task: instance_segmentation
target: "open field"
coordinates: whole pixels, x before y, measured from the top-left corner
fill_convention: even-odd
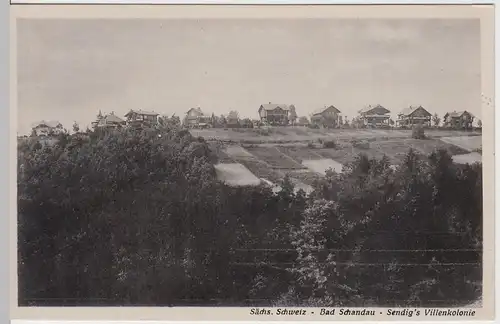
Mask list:
[[[279,169],[303,169],[304,167],[296,161],[290,157],[289,157],[282,153],[276,148],[256,147],[248,148],[247,147],[247,151],[254,155],[254,156],[270,165],[274,168]]]
[[[217,177],[220,180],[231,186],[254,186],[260,184],[260,180],[255,175],[242,165],[237,163],[223,163],[215,165]]]
[[[247,159],[249,160],[238,160],[238,162],[242,164],[259,178],[264,178],[274,183],[276,183],[283,179],[285,175],[282,173],[270,167],[266,164],[258,160],[253,160]]]
[[[333,139],[341,141],[349,141],[353,139],[374,139],[407,138],[411,138],[411,130],[393,129],[383,130],[385,129],[312,129],[304,127],[294,126],[288,127],[278,127],[247,129],[221,129],[217,128],[207,129],[195,129],[189,131],[195,136],[201,136],[208,140],[217,140],[231,142],[237,142],[259,144],[270,142],[292,143],[293,142],[308,142],[321,140]],[[426,135],[431,138],[450,137],[481,135],[481,133],[472,131],[468,132],[452,130],[436,129],[426,129]]]

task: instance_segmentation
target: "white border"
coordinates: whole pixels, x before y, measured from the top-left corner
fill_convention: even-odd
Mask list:
[[[422,0],[409,0],[405,1],[397,0],[383,0],[361,1],[363,0],[353,1],[313,0],[309,1],[291,0],[228,0],[224,1],[218,0],[180,0],[176,1],[154,0],[141,1],[133,0],[88,0],[84,1],[72,0],[11,0],[10,4],[109,4],[192,4],[274,4],[288,5],[293,4],[328,4],[347,5],[368,4],[372,5],[379,4],[425,4],[429,5],[440,4],[473,4],[477,5],[484,4],[491,4],[496,2],[494,1],[476,0],[442,0],[438,1]]]

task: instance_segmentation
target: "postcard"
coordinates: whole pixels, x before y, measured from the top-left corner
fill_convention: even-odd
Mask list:
[[[494,36],[493,5],[11,5],[11,120],[12,140],[11,269],[12,319],[80,320],[301,321],[359,320],[492,320],[494,313]]]

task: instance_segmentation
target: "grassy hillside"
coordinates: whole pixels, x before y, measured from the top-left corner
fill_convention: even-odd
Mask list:
[[[427,130],[425,139],[417,139],[411,138],[411,132],[402,130],[319,130],[296,127],[269,128],[266,135],[262,135],[262,130],[256,129],[226,130],[222,129],[200,130],[190,131],[195,134],[211,134],[222,140],[212,140],[210,145],[216,153],[221,163],[240,163],[256,176],[279,184],[287,174],[295,181],[309,185],[313,185],[315,181],[322,177],[318,169],[312,170],[310,165],[318,165],[318,160],[323,160],[323,165],[347,165],[355,160],[361,154],[377,159],[387,158],[390,164],[395,165],[402,163],[410,147],[418,155],[425,158],[437,150],[445,150],[450,156],[463,155],[481,148],[481,136],[475,133],[440,130]],[[290,135],[285,141],[281,139]]]

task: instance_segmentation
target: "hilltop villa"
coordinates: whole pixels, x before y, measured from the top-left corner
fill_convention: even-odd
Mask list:
[[[55,135],[59,134],[63,132],[63,127],[61,123],[57,121],[43,121],[33,124],[32,129],[34,135],[37,136],[44,136]]]
[[[359,111],[360,118],[365,126],[375,127],[380,126],[389,126],[390,115],[390,111],[384,107],[378,104],[379,105],[373,106],[369,105],[369,106]]]
[[[125,116],[127,119],[126,123],[128,124],[126,125],[137,126],[153,126],[157,124],[159,114],[154,112],[139,110],[130,110]]]
[[[426,127],[431,127],[431,120],[432,116],[431,113],[421,106],[411,106],[404,109],[398,114],[397,125],[400,126],[411,127],[417,125],[422,125]]]
[[[116,128],[121,127],[126,125],[126,121],[117,116],[112,111],[111,113],[104,116],[102,114],[100,110],[96,121],[91,124],[95,128],[101,127],[110,128]]]
[[[314,112],[311,117],[311,123],[321,126],[330,128],[337,127],[342,124],[342,118],[340,110],[332,105],[326,106]]]
[[[192,108],[187,111],[184,120],[184,126],[190,128],[201,128],[210,127],[210,126],[212,122],[212,118],[211,117],[204,114],[200,107],[196,107],[198,108]]]
[[[446,113],[444,116],[444,125],[445,127],[456,128],[472,128],[472,124],[474,120],[475,117],[469,112],[465,111],[458,111],[460,112],[452,111],[454,112]]]
[[[287,125],[289,121],[290,108],[295,108],[293,105],[289,106],[285,104],[274,104],[270,102],[268,104],[264,104],[259,107],[258,111],[260,118],[261,122],[270,124],[271,125]]]

